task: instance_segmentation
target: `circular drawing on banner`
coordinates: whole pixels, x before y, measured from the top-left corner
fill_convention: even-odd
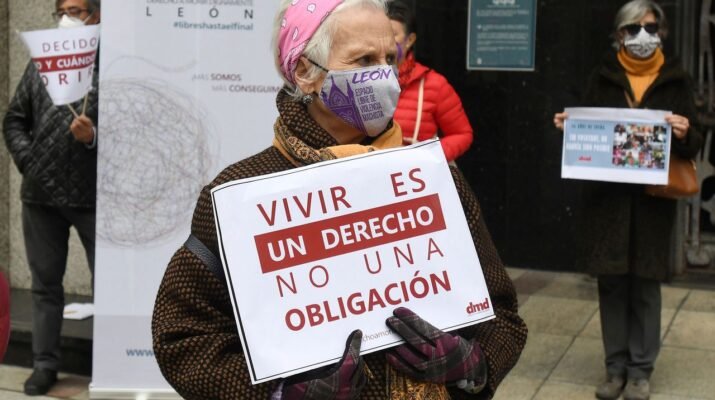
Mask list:
[[[147,245],[162,239],[190,220],[199,192],[210,178],[213,150],[208,118],[191,97],[161,81],[149,81],[125,79],[103,81],[100,88],[100,147],[97,189],[98,202],[97,215],[97,235],[99,239],[121,246]]]

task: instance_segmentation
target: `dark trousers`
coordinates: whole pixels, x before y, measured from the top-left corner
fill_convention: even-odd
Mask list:
[[[66,270],[70,227],[75,225],[85,250],[90,269],[94,273],[95,221],[95,209],[59,208],[28,204],[23,204],[23,228],[27,257],[32,276],[33,318],[33,363],[35,368],[58,370],[60,361],[60,341],[63,318],[64,300],[63,278]]]
[[[630,275],[600,275],[598,279],[598,286],[601,324],[606,360],[607,373],[616,376],[626,376],[632,379],[649,378],[653,370],[656,359],[660,349],[661,301],[660,281],[641,278]]]

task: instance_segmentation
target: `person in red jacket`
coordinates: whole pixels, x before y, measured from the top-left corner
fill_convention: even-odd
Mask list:
[[[417,36],[415,32],[415,16],[410,6],[398,0],[388,2],[388,16],[391,21],[396,41],[401,52],[398,56],[399,82],[402,90],[394,117],[402,128],[403,134],[403,144],[407,145],[439,136],[447,161],[453,161],[467,151],[473,140],[473,131],[458,95],[443,75],[417,62],[413,51]]]

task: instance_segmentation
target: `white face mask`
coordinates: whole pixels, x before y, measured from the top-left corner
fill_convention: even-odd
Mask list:
[[[645,29],[641,29],[636,36],[628,35],[625,37],[624,44],[629,53],[640,59],[646,59],[650,57],[661,44],[661,40],[657,33],[653,34],[647,33]]]
[[[397,104],[401,90],[398,81],[396,67],[389,65],[377,65],[374,66],[343,71],[328,71],[320,95],[321,100],[331,111],[367,136],[376,137],[385,131],[392,120]],[[327,71],[324,67],[319,67]]]
[[[90,15],[84,20],[75,17],[71,17],[65,14],[63,15],[58,24],[58,28],[63,29],[70,28],[74,28],[81,27],[86,25],[86,21],[92,16]]]

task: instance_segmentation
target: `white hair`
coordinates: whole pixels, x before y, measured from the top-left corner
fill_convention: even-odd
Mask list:
[[[616,15],[614,23],[614,32],[613,36],[615,40],[613,47],[620,48],[620,33],[621,29],[630,24],[638,24],[643,17],[650,12],[652,12],[659,24],[659,36],[664,39],[667,35],[667,22],[665,14],[662,8],[655,2],[651,0],[632,0],[622,6]]]
[[[350,9],[359,8],[373,8],[386,12],[386,0],[344,0],[341,4],[337,6],[321,25],[308,43],[303,53],[303,55],[316,63],[326,67],[328,61],[334,35],[337,29],[337,27],[335,15]],[[281,0],[280,6],[274,22],[272,38],[272,46],[275,65],[286,86],[291,97],[296,101],[301,99],[305,95],[297,85],[289,81],[283,74],[279,57],[278,41],[283,17],[288,7],[292,5],[293,0]],[[310,64],[305,74],[304,78],[308,80],[317,80],[324,71],[315,65]]]

